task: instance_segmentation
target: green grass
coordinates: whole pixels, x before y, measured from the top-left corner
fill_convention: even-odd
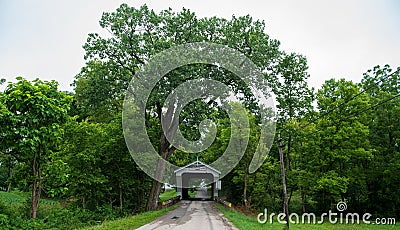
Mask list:
[[[197,193],[197,192],[195,189],[193,192],[189,189],[188,193],[189,197],[194,198],[195,198],[195,197]]]
[[[28,192],[24,192],[14,191],[8,192],[0,191],[0,199],[4,201],[4,202],[13,206],[19,206],[24,204],[30,197],[30,193]],[[49,199],[42,199],[44,198],[40,199],[40,204],[44,205],[57,206],[60,204],[58,203],[60,202]]]
[[[1,199],[5,202],[12,205],[19,205],[23,203],[24,203],[27,198],[28,197],[24,194],[19,193],[15,192],[8,192],[0,191],[0,199]]]
[[[177,196],[177,192],[174,190],[166,190],[165,192],[161,193],[160,192],[159,200],[162,202],[173,198]]]
[[[159,217],[176,208],[177,204],[172,206],[165,209],[154,211],[142,213],[134,216],[123,218],[117,220],[111,221],[106,221],[101,224],[102,225],[97,225],[89,228],[85,228],[88,230],[101,229],[115,230],[130,229],[134,229],[139,228],[139,227],[151,222]]]
[[[262,229],[281,230],[285,228],[285,225],[278,223],[276,219],[274,220],[273,224],[268,223],[262,224],[258,223],[257,219],[252,217],[247,216],[235,210],[229,210],[223,206],[217,203],[217,206],[225,216],[227,218],[237,227],[240,229],[253,229],[255,230]],[[325,223],[323,224],[291,224],[289,229],[300,230],[333,230],[345,230],[349,229],[354,230],[371,230],[400,229],[399,224],[393,225],[377,225],[369,224],[371,225],[363,224],[358,225],[356,224],[335,224]]]
[[[166,190],[165,192],[161,193],[160,192],[159,201],[160,202],[166,201],[173,198],[177,196],[177,192],[174,190]],[[190,189],[189,188],[189,192],[188,190],[189,197],[194,198],[197,193],[197,192],[195,189],[192,193]]]
[[[177,192],[174,190],[168,190],[163,193],[160,193],[159,199],[160,201],[161,202],[171,199],[177,196]],[[195,189],[192,193],[189,189],[188,195],[189,194],[190,197],[194,198],[197,193],[197,192]]]

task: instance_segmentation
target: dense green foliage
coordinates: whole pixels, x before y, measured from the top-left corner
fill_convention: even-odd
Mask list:
[[[361,213],[370,212],[375,216],[399,216],[398,199],[398,191],[399,187],[397,178],[399,166],[398,156],[399,152],[398,109],[400,105],[398,80],[399,70],[395,71],[388,66],[381,67],[377,66],[365,74],[362,83],[358,84],[342,79],[338,80],[332,79],[327,81],[315,95],[317,108],[299,115],[304,108],[300,107],[291,115],[281,116],[286,118],[279,121],[278,130],[284,135],[285,147],[285,166],[287,175],[290,211],[299,213],[304,212],[312,212],[321,213],[327,210],[335,210],[337,201],[344,200],[348,205],[348,210]],[[275,145],[270,154],[270,160],[253,175],[257,179],[249,188],[253,208],[260,210],[264,207],[277,211],[282,209],[282,193],[277,148]],[[229,174],[225,185],[227,198],[237,204],[246,205],[241,198],[243,185],[230,183]],[[286,114],[281,110],[290,108],[278,106],[280,114]],[[284,99],[276,99],[285,103]],[[234,171],[232,176],[237,175]]]
[[[366,72],[360,84],[342,79],[327,80],[318,91],[308,87],[307,61],[304,56],[279,50],[279,41],[268,38],[263,22],[253,20],[250,16],[234,17],[229,20],[221,18],[197,18],[195,14],[186,9],[176,13],[170,9],[157,13],[144,6],[137,9],[123,4],[115,12],[103,14],[99,25],[110,32],[112,36],[104,38],[97,34],[90,34],[85,47],[87,64],[75,78],[73,93],[59,92],[57,83],[38,80],[28,81],[20,77],[0,94],[0,189],[11,193],[0,192],[0,223],[6,228],[23,229],[46,228],[77,228],[155,208],[159,199],[164,200],[176,193],[168,192],[159,197],[161,184],[152,180],[133,161],[126,146],[121,125],[122,104],[126,88],[138,69],[157,53],[173,46],[190,42],[207,41],[222,44],[239,50],[251,59],[263,72],[265,79],[274,91],[277,103],[277,130],[283,137],[290,212],[308,212],[321,213],[334,210],[337,202],[343,200],[348,204],[348,211],[361,213],[370,212],[375,217],[400,217],[400,101],[398,96],[400,92],[399,69],[395,71],[388,66],[374,68]],[[259,142],[261,117],[251,92],[246,85],[231,73],[215,66],[195,64],[173,70],[156,85],[145,108],[148,135],[161,156],[177,165],[184,166],[197,158],[209,164],[223,154],[233,134],[230,119],[216,101],[195,100],[186,106],[179,117],[184,136],[191,140],[197,140],[201,134],[198,129],[199,122],[207,118],[217,123],[217,135],[213,144],[206,150],[197,154],[186,153],[171,146],[161,129],[162,106],[166,98],[177,86],[186,81],[206,77],[229,85],[234,93],[241,96],[241,102],[245,105],[250,126],[250,136],[247,147],[239,134],[234,141],[233,148],[238,151],[245,150],[245,155],[232,172],[222,179],[222,196],[233,203],[251,211],[267,209],[273,212],[282,212],[282,185],[277,147],[274,143],[266,161],[255,173],[249,174],[249,165]],[[234,213],[228,213],[239,220],[247,221],[248,217],[239,217]],[[158,212],[142,221],[148,220],[165,212]],[[126,219],[129,224],[137,221],[136,217]],[[38,219],[29,221],[29,213]],[[40,193],[46,200],[41,202]],[[51,198],[54,203],[45,203]],[[106,224],[111,226],[122,222]]]
[[[13,192],[0,192],[0,217],[1,229],[76,229],[91,225],[96,225],[106,219],[111,220],[116,218],[119,216],[118,211],[114,210],[110,207],[104,206],[91,210],[79,208],[72,205],[66,206],[65,201],[45,199],[41,199],[40,202],[37,219],[29,219],[30,206],[29,199],[30,194],[26,192]]]
[[[68,112],[72,97],[57,90],[58,83],[54,81],[48,82],[37,79],[31,82],[26,80],[19,76],[16,83],[10,83],[5,90],[0,99],[1,104],[0,117],[2,144],[1,148],[6,154],[11,155],[18,161],[19,165],[21,179],[26,183],[30,185],[32,193],[31,200],[32,205],[31,212],[31,217],[35,219],[43,185],[43,180],[47,177],[41,172],[46,168],[47,159],[50,158],[52,153],[61,139],[63,131],[62,124],[66,122],[68,118]]]

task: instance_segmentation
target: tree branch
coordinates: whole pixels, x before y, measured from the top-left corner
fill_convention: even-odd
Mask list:
[[[23,158],[11,152],[10,154],[17,160],[23,162],[27,162],[26,159]]]

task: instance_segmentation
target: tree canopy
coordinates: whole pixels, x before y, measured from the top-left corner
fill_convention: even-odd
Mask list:
[[[62,124],[66,122],[68,118],[68,112],[72,97],[57,90],[58,83],[54,81],[48,82],[37,79],[31,82],[19,77],[17,83],[9,83],[3,94],[0,95],[1,107],[0,123],[2,128],[1,136],[2,138],[2,148],[4,152],[13,156],[23,165],[30,168],[31,174],[28,180],[32,188],[32,200],[31,217],[36,219],[36,213],[38,208],[42,186],[43,177],[42,170],[48,156],[55,150],[57,150],[57,146],[62,137],[63,131]]]

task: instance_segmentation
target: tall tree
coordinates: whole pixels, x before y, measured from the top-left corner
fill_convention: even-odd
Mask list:
[[[319,199],[322,210],[332,206],[338,199],[344,199],[348,192],[349,187],[356,186],[355,181],[366,184],[365,171],[361,170],[372,158],[372,149],[368,138],[369,130],[368,126],[364,124],[367,117],[366,113],[358,113],[369,106],[369,96],[365,93],[361,92],[360,86],[344,79],[336,80],[332,79],[327,81],[318,92],[318,108],[322,116],[318,121],[317,127],[319,138],[319,151],[314,162],[317,166],[318,174],[315,188],[316,194],[316,198]]]
[[[109,32],[111,36],[101,37],[98,33],[90,34],[84,48],[86,52],[85,57],[88,62],[87,66],[77,77],[76,84],[77,90],[82,83],[85,93],[80,94],[77,103],[78,107],[88,102],[93,108],[93,113],[101,113],[102,110],[109,111],[113,108],[121,109],[121,107],[104,106],[105,100],[98,100],[91,90],[96,90],[95,85],[102,85],[108,89],[100,94],[111,98],[113,102],[120,102],[129,81],[134,77],[138,69],[157,53],[173,46],[186,43],[207,41],[222,44],[238,50],[243,53],[255,63],[265,75],[267,81],[275,82],[274,77],[270,76],[280,54],[278,41],[270,39],[268,35],[264,32],[265,26],[263,22],[253,20],[250,16],[234,17],[230,20],[215,17],[209,18],[197,18],[194,13],[186,9],[177,13],[169,9],[156,13],[145,5],[139,8],[130,7],[123,3],[114,13],[104,13],[100,21],[100,26]],[[190,65],[173,71],[156,86],[146,106],[147,124],[154,122],[161,128],[162,106],[167,96],[176,87],[186,80],[202,77],[218,80],[232,87],[234,92],[243,95],[247,106],[251,109],[254,99],[245,84],[232,74],[219,68],[205,65]],[[180,120],[185,120],[184,133],[195,139],[200,133],[191,131],[208,112],[203,107],[207,104],[200,100],[186,107],[186,111],[196,108],[196,113],[182,112]],[[175,150],[166,138],[163,131],[159,131],[157,136],[152,140],[162,158],[167,159]],[[151,210],[156,208],[158,197],[161,187],[161,183],[154,180],[146,209]],[[218,103],[214,103],[215,108]]]
[[[0,99],[2,106],[0,118],[0,122],[2,129],[2,141],[7,153],[15,157],[15,159],[30,166],[31,172],[30,182],[32,194],[31,218],[36,218],[43,182],[42,168],[49,153],[54,150],[63,133],[61,126],[68,119],[67,115],[72,98],[57,89],[58,83],[55,81],[48,82],[37,79],[31,82],[26,80],[19,76],[16,83],[9,83]]]
[[[358,201],[360,206],[365,209],[374,210],[383,215],[396,216],[400,216],[400,181],[398,175],[400,172],[400,119],[399,115],[400,111],[400,98],[398,97],[400,93],[400,66],[395,70],[388,65],[383,66],[377,66],[365,73],[362,82],[362,87],[367,91],[370,96],[372,105],[377,105],[367,113],[369,114],[367,124],[370,130],[369,136],[369,140],[376,150],[373,155],[373,161],[367,167],[368,174],[367,175],[368,180],[363,190],[368,191],[357,197],[354,200]]]
[[[245,114],[242,114],[236,118],[240,121],[238,123],[242,125],[247,123],[247,119],[249,120],[248,122],[249,126],[245,128],[237,129],[233,127],[227,122],[221,131],[221,135],[222,143],[218,143],[224,146],[228,145],[229,140],[233,143],[233,150],[236,152],[244,152],[243,157],[235,168],[232,173],[234,176],[232,180],[233,183],[238,184],[242,191],[241,192],[242,202],[245,208],[250,208],[251,202],[251,193],[252,187],[250,182],[255,174],[250,175],[249,171],[250,163],[257,148],[260,132],[260,127],[256,124],[255,120],[255,116],[247,111]],[[241,105],[236,103],[231,103],[233,107],[238,107]]]
[[[307,80],[309,76],[307,72],[308,68],[306,57],[292,53],[283,55],[277,66],[277,70],[278,80],[274,91],[276,95],[278,114],[278,125],[277,129],[285,136],[281,137],[286,141],[287,148],[285,152],[286,158],[286,169],[290,171],[290,154],[292,150],[292,142],[295,137],[293,127],[292,125],[293,121],[301,119],[308,115],[312,112],[313,108],[312,104],[315,98],[314,89],[308,87]]]

